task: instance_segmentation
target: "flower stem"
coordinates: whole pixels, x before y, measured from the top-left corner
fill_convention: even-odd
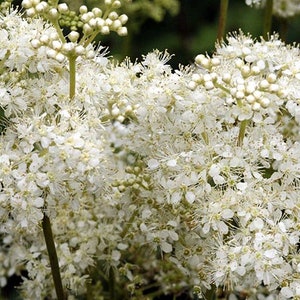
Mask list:
[[[48,216],[44,213],[44,218],[43,216],[42,224],[43,232],[49,257],[52,275],[56,292],[57,298],[59,300],[65,300],[66,298],[64,294],[61,277],[59,268],[58,259],[54,242],[52,230],[50,220]]]
[[[273,4],[273,0],[267,0],[266,3],[264,17],[263,37],[266,41],[268,39],[268,35],[271,31],[272,27],[272,20]]]
[[[219,43],[224,37],[226,25],[227,16],[228,6],[229,0],[221,0],[220,3],[220,10],[218,28],[218,30],[217,39]]]
[[[58,19],[49,19],[49,20],[52,24],[54,28],[55,28],[60,40],[61,40],[61,42],[65,43],[66,41],[65,37],[64,36],[61,28],[59,24]],[[56,6],[56,8],[58,4],[58,0]]]
[[[73,99],[75,97],[76,81],[76,56],[70,56],[69,58],[68,56],[69,62],[69,77],[70,75],[69,82],[69,95],[70,99]]]
[[[238,140],[237,144],[239,147],[242,146],[244,137],[245,137],[246,127],[248,123],[248,120],[243,120],[240,125],[239,135],[238,136]]]

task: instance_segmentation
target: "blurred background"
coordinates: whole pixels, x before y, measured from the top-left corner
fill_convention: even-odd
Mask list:
[[[170,53],[175,54],[172,61],[175,65],[179,63],[186,64],[192,62],[194,58],[197,54],[206,52],[211,53],[214,51],[217,34],[220,0],[178,0],[178,10],[175,15],[172,11],[165,10],[165,15],[159,23],[151,17],[145,18],[140,27],[136,28],[130,32],[131,28],[131,18],[128,22],[128,27],[130,34],[132,34],[129,51],[127,53],[130,57],[135,58],[156,48],[160,50],[167,49]],[[252,8],[246,5],[244,0],[229,0],[228,14],[227,21],[226,32],[232,32],[242,29],[244,33],[250,33],[255,37],[260,37],[262,34],[262,28],[263,10]],[[300,16],[296,18],[287,21],[287,30],[285,40],[289,43],[300,42]],[[127,37],[118,39],[103,40],[103,44],[110,44],[111,53],[121,53],[127,49],[122,47],[122,43],[126,44]],[[273,23],[273,30],[280,31],[282,26],[282,20],[274,18]],[[136,22],[134,16],[132,22]]]

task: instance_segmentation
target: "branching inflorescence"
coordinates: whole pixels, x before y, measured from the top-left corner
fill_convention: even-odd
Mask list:
[[[3,122],[0,140],[0,215],[1,221],[0,264],[0,285],[5,286],[12,275],[22,276],[22,295],[24,299],[64,298],[107,299],[154,299],[157,295],[187,291],[195,297],[213,298],[219,288],[233,299],[246,294],[249,299],[262,299],[266,295],[272,299],[300,299],[299,207],[300,150],[299,145],[300,101],[299,91],[300,71],[299,47],[286,45],[276,34],[259,40],[241,32],[231,34],[219,42],[213,55],[198,54],[193,65],[174,70],[168,65],[171,55],[167,52],[153,51],[134,63],[127,59],[120,63],[113,63],[91,43],[97,33],[107,34],[112,30],[124,36],[127,17],[114,11],[121,6],[119,1],[105,1],[107,12],[81,6],[78,14],[72,13],[64,3],[23,0],[28,19],[11,9],[0,16],[0,105]],[[57,270],[51,258],[53,249],[57,254]],[[54,278],[61,282],[61,295]],[[53,239],[53,245],[44,242]]]

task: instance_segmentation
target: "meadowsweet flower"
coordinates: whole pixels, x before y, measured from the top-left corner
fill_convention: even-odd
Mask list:
[[[257,6],[261,5],[262,4],[262,0],[246,0],[246,4],[252,6],[252,5]]]
[[[3,241],[0,246],[0,261],[4,263],[0,275],[0,283],[4,285],[8,277],[26,270],[28,275],[23,281],[24,299],[54,297],[54,288],[50,276],[46,250],[40,225],[45,214],[51,218],[64,286],[68,287],[70,296],[85,295],[87,287],[85,283],[89,276],[101,277],[97,267],[116,273],[116,281],[127,286],[133,293],[137,286],[152,283],[153,269],[165,293],[195,286],[204,291],[212,286],[231,289],[233,293],[244,290],[260,292],[259,286],[275,297],[289,298],[299,295],[299,281],[295,275],[299,270],[299,168],[300,164],[298,127],[299,123],[299,48],[285,45],[277,36],[258,41],[241,33],[230,35],[227,42],[219,45],[212,56],[198,54],[194,65],[173,70],[168,62],[171,57],[167,52],[153,51],[134,63],[129,61],[113,64],[102,54],[92,50],[93,60],[83,56],[78,59],[76,93],[71,100],[68,94],[68,66],[63,58],[59,64],[56,55],[76,50],[79,36],[73,32],[67,44],[59,40],[52,27],[38,20],[28,23],[15,13],[3,17],[8,23],[19,22],[25,30],[1,25],[3,42],[2,59],[7,59],[0,85],[1,105],[8,120],[0,140],[0,216],[2,224],[0,231]],[[80,12],[84,22],[92,29],[102,14],[96,9],[89,13],[86,7],[81,7]],[[39,12],[45,10],[43,2],[24,1],[25,6]],[[295,135],[283,132],[292,119]],[[64,4],[56,10],[62,14],[69,10]],[[24,46],[18,45],[12,33],[21,38]],[[114,13],[108,17],[113,22],[121,19]],[[9,70],[17,77],[3,76]],[[36,26],[39,30],[32,31],[30,26]],[[21,58],[22,65],[14,58]],[[112,26],[110,21],[105,26]]]
[[[274,0],[273,3],[273,14],[283,18],[289,18],[299,14],[300,10],[300,4],[299,0]],[[246,4],[258,8],[264,7],[266,3],[266,0],[246,0]]]
[[[287,82],[297,81],[297,61],[292,61],[291,56],[295,55],[299,52],[298,48],[290,48],[282,43],[275,35],[268,41],[257,42],[249,36],[240,35],[228,37],[228,45],[221,45],[217,47],[216,54],[211,58],[200,55],[196,57],[196,62],[199,66],[199,72],[194,75],[190,84],[194,89],[198,85],[202,85],[207,89],[208,82],[206,78],[210,77],[210,89],[219,91],[218,95],[224,98],[233,119],[237,117],[240,121],[244,120],[251,119],[255,122],[261,122],[262,118],[267,115],[270,121],[275,117],[283,102],[291,98],[294,99],[294,103],[299,102],[292,85],[290,89],[286,89]],[[218,73],[222,68],[223,64],[219,62],[224,62],[227,67],[226,71],[221,74]],[[287,49],[290,49],[288,56],[283,56]],[[282,69],[282,76],[278,76]],[[218,65],[213,61],[219,61]]]

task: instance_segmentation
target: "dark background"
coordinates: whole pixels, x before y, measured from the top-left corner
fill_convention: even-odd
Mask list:
[[[180,11],[174,18],[167,13],[162,22],[156,22],[150,19],[146,20],[142,25],[139,32],[135,33],[131,40],[131,47],[127,54],[134,59],[154,49],[162,50],[167,49],[171,53],[175,55],[172,61],[174,65],[191,63],[197,54],[206,52],[210,53],[214,50],[217,34],[220,0],[180,0]],[[251,33],[253,37],[258,37],[262,36],[263,10],[248,7],[243,0],[230,0],[229,2],[226,32],[238,31],[242,29],[244,33]],[[287,33],[285,39],[287,43],[300,42],[300,17],[288,20]],[[122,51],[122,46],[127,37],[122,37],[110,36],[109,40],[103,39],[103,45],[108,44],[112,54],[119,54],[124,53],[124,46]],[[281,19],[273,18],[273,30],[280,31],[281,23]],[[128,22],[130,29],[130,18]]]

